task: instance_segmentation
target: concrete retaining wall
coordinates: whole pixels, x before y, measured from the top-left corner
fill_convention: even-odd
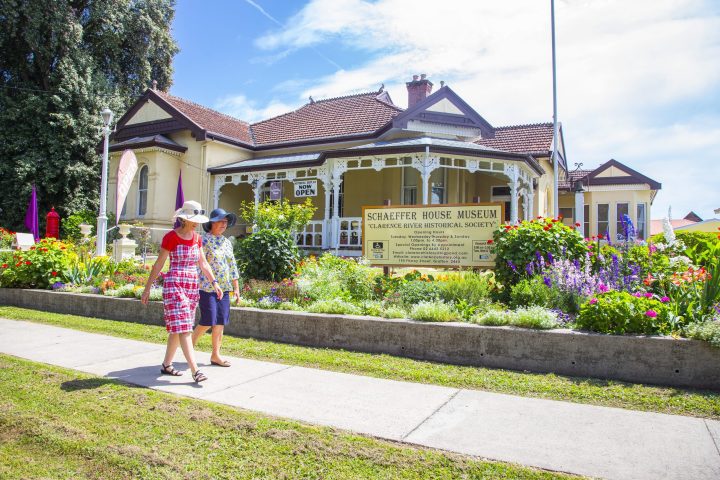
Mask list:
[[[407,320],[389,320],[371,317],[317,314],[232,307],[230,324],[225,331],[232,335],[311,346],[337,348],[376,353],[383,353],[446,363],[509,369],[674,386],[720,390],[720,350],[700,341],[662,337],[617,336],[562,330],[543,331],[508,327],[489,327],[463,323],[430,323]],[[163,325],[162,303],[155,302],[145,307],[138,300],[36,290],[0,289],[0,305],[9,305],[46,311],[142,323]]]

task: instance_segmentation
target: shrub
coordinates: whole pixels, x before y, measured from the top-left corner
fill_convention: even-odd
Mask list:
[[[55,282],[63,279],[63,273],[72,262],[76,261],[76,256],[68,244],[51,238],[43,239],[26,251],[13,251],[11,262],[0,265],[0,286],[16,288],[47,288]]]
[[[549,219],[526,221],[514,226],[506,225],[499,228],[494,232],[494,245],[493,250],[496,255],[496,275],[499,281],[507,287],[515,284],[528,275],[525,268],[533,262],[538,254],[552,258],[563,258],[584,261],[588,249],[580,232],[563,224],[559,219]]]
[[[383,306],[382,302],[378,301],[371,300],[363,302],[360,306],[363,315],[381,317],[383,313]]]
[[[633,295],[627,292],[611,291],[592,298],[582,305],[576,323],[577,328],[604,333],[621,334],[666,334],[671,333],[671,321],[668,308],[665,304],[658,300],[641,294]]]
[[[558,325],[556,313],[540,306],[530,306],[532,307],[520,308],[511,313],[510,320],[511,325],[524,328],[543,329],[547,329],[556,328]]]
[[[556,313],[539,306],[522,307],[514,311],[504,310],[490,310],[480,315],[475,316],[472,320],[475,323],[488,326],[499,326],[510,325],[523,328],[544,329],[556,328],[558,325]]]
[[[495,280],[494,273],[490,271],[481,273],[469,271],[464,271],[454,275],[450,275],[445,281],[440,282],[440,297],[446,302],[458,304],[461,301],[465,301],[468,305],[477,306],[487,301],[490,295],[497,287]]]
[[[361,308],[339,298],[319,300],[310,304],[306,308],[308,312],[315,313],[340,314],[357,315],[362,315],[362,311]]]
[[[482,325],[491,326],[498,326],[509,325],[511,318],[511,312],[506,310],[490,310],[474,317],[473,316],[472,322]]]
[[[247,222],[253,224],[258,230],[269,229],[277,229],[285,231],[289,233],[302,231],[312,217],[317,208],[313,205],[312,201],[308,197],[303,204],[294,204],[287,201],[279,201],[267,200],[261,203],[256,207],[254,202],[248,202],[242,201],[240,209],[240,216]]]
[[[709,244],[720,243],[720,240],[717,233],[707,232],[675,231],[676,239],[681,241],[686,247],[691,248],[699,244],[705,245]],[[663,234],[661,233],[651,237],[649,241],[655,244],[666,244],[667,242]]]
[[[280,282],[274,282],[259,280],[248,280],[242,288],[244,297],[253,301],[257,301],[264,297],[271,296],[276,296],[282,301],[293,301],[298,298],[299,292],[296,283],[289,279],[285,279]]]
[[[382,317],[391,319],[396,318],[407,318],[408,314],[403,308],[396,306],[391,305],[384,308],[381,314]]]
[[[246,278],[278,281],[291,276],[295,270],[295,266],[299,258],[298,248],[289,233],[276,229],[264,229],[257,232],[237,243],[235,254],[241,271]]]
[[[708,320],[703,322],[699,322],[689,325],[684,334],[689,338],[706,341],[715,347],[720,348],[720,317],[717,317],[713,320]]]
[[[434,302],[440,300],[440,287],[438,283],[433,281],[413,280],[414,281],[403,282],[398,288],[397,292],[399,296],[401,303],[409,307],[417,304],[421,302]]]
[[[549,286],[545,284],[542,277],[535,276],[531,278],[522,280],[510,288],[510,294],[509,305],[514,308],[529,306],[542,306],[549,307],[552,303],[551,299],[553,294]]]
[[[14,232],[11,231],[4,228],[0,227],[0,249],[9,249],[11,248],[14,236]]]
[[[421,301],[412,307],[409,313],[409,318],[414,320],[434,322],[448,322],[461,320],[458,314],[451,305],[441,301]]]
[[[327,253],[318,258],[310,257],[301,263],[296,281],[302,294],[307,296],[313,300],[340,298],[345,300],[362,302],[373,298],[373,290],[374,280],[378,273],[366,264],[363,260],[345,259]]]

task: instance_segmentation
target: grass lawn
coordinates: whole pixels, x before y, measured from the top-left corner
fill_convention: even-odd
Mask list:
[[[315,427],[277,419],[199,400],[183,398],[73,371],[0,355],[0,479],[52,478],[57,479],[119,479],[132,478],[155,479],[371,479],[550,479],[575,477],[503,463],[486,461],[364,437],[324,427]]]
[[[376,377],[542,398],[657,412],[720,419],[720,392],[698,391],[594,379],[530,373],[496,369],[448,365],[385,355],[362,353],[323,348],[315,348],[226,336],[223,345],[223,352],[228,355]],[[165,343],[167,338],[164,327],[43,312],[12,307],[0,307],[0,317],[37,322],[150,342]],[[210,351],[210,338],[207,334],[199,343],[198,349]]]

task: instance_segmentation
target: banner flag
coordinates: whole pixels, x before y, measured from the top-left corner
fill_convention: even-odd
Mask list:
[[[132,150],[125,150],[121,157],[118,165],[116,199],[116,207],[115,211],[116,219],[116,225],[118,225],[122,210],[128,194],[133,180],[138,168],[136,156]]]

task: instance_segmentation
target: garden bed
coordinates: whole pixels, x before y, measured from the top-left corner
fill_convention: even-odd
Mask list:
[[[375,353],[382,353],[438,362],[607,379],[672,386],[720,390],[720,350],[700,341],[656,336],[618,336],[588,333],[562,329],[548,330],[534,330],[509,327],[491,327],[465,323],[430,323],[399,319],[388,320],[375,317],[320,314],[248,308],[231,308],[231,322],[226,331],[232,335],[319,347],[340,348]],[[162,325],[162,304],[154,301],[146,307],[136,300],[93,295],[36,290],[1,288],[0,304],[109,319]]]

